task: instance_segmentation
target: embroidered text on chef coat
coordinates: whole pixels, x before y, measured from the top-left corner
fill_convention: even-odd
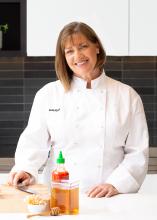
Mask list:
[[[49,109],[49,111],[56,112],[60,111],[60,108],[53,108]]]

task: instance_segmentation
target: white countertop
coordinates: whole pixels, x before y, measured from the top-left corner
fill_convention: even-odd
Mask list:
[[[122,194],[109,198],[89,198],[85,195],[80,195],[80,215],[70,215],[72,216],[67,215],[57,216],[57,220],[66,220],[71,219],[86,220],[90,219],[101,220],[157,220],[157,174],[147,175],[146,179],[139,192],[134,194]],[[12,214],[6,213],[0,214],[0,219],[6,220],[11,219],[21,220],[26,219],[26,214],[16,213]],[[34,217],[31,219],[51,219],[55,217],[41,217]]]
[[[157,218],[157,193],[156,195],[150,194],[143,194],[137,193],[139,194],[130,194],[120,195],[110,198],[99,198],[95,199],[91,198],[87,198],[87,197],[82,195],[80,199],[80,214],[76,215],[67,215],[57,216],[57,220],[66,220],[70,219],[87,220],[87,219],[94,220],[134,220],[132,219],[139,220],[156,220]],[[17,213],[11,214],[13,213],[1,213],[0,218],[4,220],[12,219],[21,220],[26,219],[26,214]],[[53,217],[49,217],[45,216],[47,217],[33,217],[33,219],[47,219],[47,220]]]

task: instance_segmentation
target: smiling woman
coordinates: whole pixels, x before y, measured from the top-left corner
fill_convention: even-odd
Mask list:
[[[96,34],[93,29],[92,29],[87,25],[83,23],[74,22],[65,26],[59,36],[57,44],[56,53],[56,58],[55,65],[57,73],[58,78],[60,79],[64,86],[65,90],[69,90],[71,78],[70,73],[74,75],[87,81],[87,88],[91,88],[91,81],[100,76],[103,70],[103,66],[106,60],[106,54],[104,49],[100,40]],[[63,77],[63,71],[67,73]],[[65,65],[68,69],[66,71]]]
[[[49,83],[39,90],[35,97],[27,127],[20,136],[15,155],[15,165],[11,171],[8,182],[11,185],[15,185],[20,181],[27,185],[32,183],[32,180],[37,180],[38,169],[46,162],[45,171],[45,183],[50,185],[51,179],[51,172],[55,167],[55,162],[60,150],[66,156],[66,166],[71,178],[80,180],[80,188],[82,192],[86,192],[89,197],[110,197],[120,193],[130,193],[137,192],[143,182],[147,172],[148,160],[148,142],[149,138],[146,120],[142,102],[140,97],[134,89],[127,85],[108,77],[103,70],[106,59],[106,54],[98,37],[94,30],[86,24],[81,22],[72,22],[63,27],[59,35],[57,43],[55,65],[57,75],[59,80]],[[57,111],[48,111],[50,110],[60,109]]]
[[[98,77],[101,73],[97,66],[96,67],[97,59],[97,55],[99,52],[99,46],[96,44],[91,42],[82,34],[78,34],[80,33],[76,34],[73,34],[71,38],[65,43],[65,57],[68,65],[71,69],[73,71],[74,75],[83,79],[87,81],[87,83],[91,83],[91,79],[92,80]]]

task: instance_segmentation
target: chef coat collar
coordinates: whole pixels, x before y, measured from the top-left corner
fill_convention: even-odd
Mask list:
[[[106,79],[106,75],[104,71],[103,71],[101,75],[97,78],[91,81],[91,89],[95,89],[99,88],[100,89],[104,88],[105,83]],[[76,76],[73,76],[72,84],[72,88],[75,89],[75,88],[79,89],[77,88],[82,89],[87,89],[86,87],[87,83],[88,82],[83,79]]]

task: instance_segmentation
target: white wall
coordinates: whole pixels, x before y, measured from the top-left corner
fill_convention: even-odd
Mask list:
[[[71,0],[27,0],[27,56],[55,56],[55,51],[56,43],[58,35],[63,26],[70,22],[75,21],[81,21],[86,23],[90,25],[97,33],[102,41],[108,55],[128,55],[128,0],[77,0],[79,1]]]
[[[129,54],[132,55],[157,55],[157,0],[130,0],[130,37]]]

